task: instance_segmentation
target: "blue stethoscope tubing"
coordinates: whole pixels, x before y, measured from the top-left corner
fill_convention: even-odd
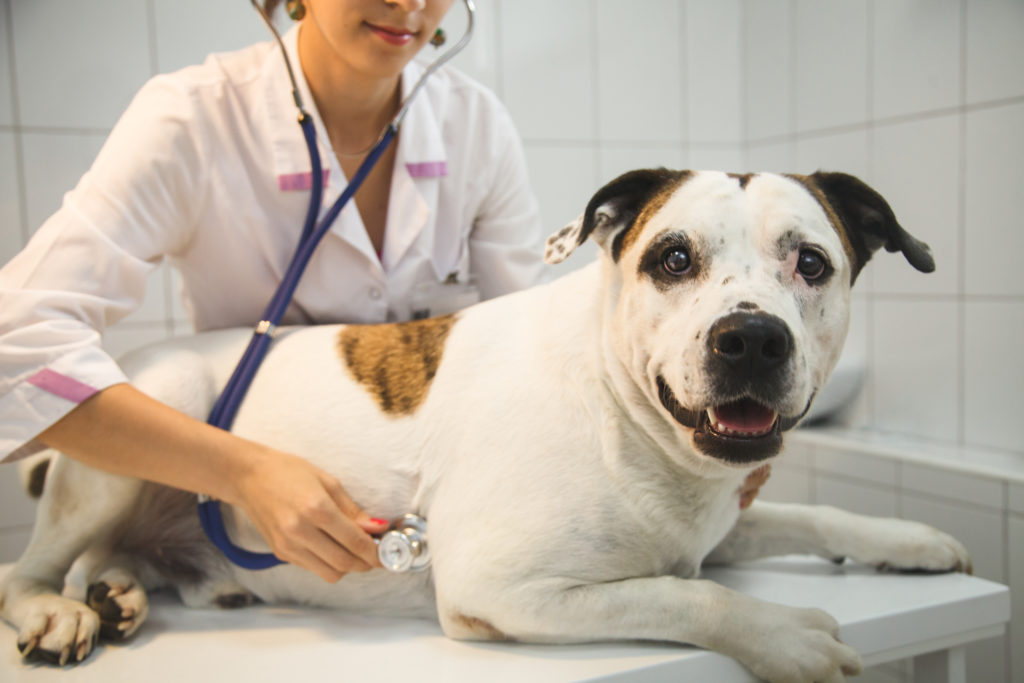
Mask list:
[[[309,154],[312,178],[310,199],[299,242],[286,272],[261,318],[245,351],[215,404],[207,421],[210,425],[229,430],[248,389],[268,350],[274,333],[292,299],[304,271],[316,247],[395,137],[413,99],[425,83],[426,79],[467,45],[473,33],[475,8],[472,0],[464,0],[468,16],[467,27],[460,41],[429,65],[401,105],[398,112],[379,137],[342,193],[317,223],[323,190],[323,178],[313,119],[304,108],[292,67],[279,34],[257,0],[250,0],[273,34],[281,50],[292,85],[292,94],[299,111],[299,121]],[[245,569],[256,570],[267,569],[285,563],[271,553],[257,553],[234,545],[227,533],[218,501],[203,495],[199,495],[198,513],[202,527],[210,540],[231,562]]]

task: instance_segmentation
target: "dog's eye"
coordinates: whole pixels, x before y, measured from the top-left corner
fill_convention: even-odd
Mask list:
[[[683,274],[689,270],[691,266],[691,260],[689,251],[682,247],[677,246],[667,249],[662,256],[662,263],[665,270],[672,275],[679,275]]]
[[[797,271],[807,280],[815,280],[819,278],[826,272],[828,264],[824,256],[818,250],[804,248],[799,252],[797,263]]]

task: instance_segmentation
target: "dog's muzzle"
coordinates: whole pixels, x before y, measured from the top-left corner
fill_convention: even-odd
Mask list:
[[[737,312],[723,317],[712,326],[708,336],[708,376],[712,378],[712,395],[723,397],[721,401],[698,410],[682,407],[663,376],[656,377],[660,402],[679,424],[694,430],[693,441],[696,448],[706,455],[737,464],[745,464],[764,460],[779,453],[782,443],[782,432],[795,426],[810,405],[799,415],[792,417],[781,416],[772,404],[777,402],[770,397],[784,396],[789,387],[787,372],[793,349],[792,335],[782,319],[762,313]]]

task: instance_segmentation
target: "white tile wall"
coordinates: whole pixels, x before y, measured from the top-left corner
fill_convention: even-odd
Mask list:
[[[1011,516],[1009,520],[1009,570],[1011,597],[1011,642],[1016,644],[1024,643],[1024,517],[1016,516]],[[1024,646],[1011,647],[1011,672],[1020,676],[1020,672],[1024,672]]]
[[[744,135],[748,141],[784,136],[793,132],[794,44],[791,33],[793,24],[792,0],[747,0],[744,5],[742,50],[744,54],[743,67],[744,99],[743,105]],[[752,169],[763,168],[756,164],[750,164]],[[792,165],[784,168],[792,171]]]
[[[865,484],[871,484],[892,489],[898,484],[897,463],[891,460],[855,452],[835,449],[821,451],[815,454],[815,467],[850,479],[855,479]]]
[[[1014,482],[1009,485],[1008,500],[1009,509],[1013,512],[1024,516],[1024,484]]]
[[[777,172],[782,173],[791,172],[798,167],[795,160],[796,156],[795,145],[792,141],[787,141],[752,144],[744,148],[745,158],[744,170],[748,172]]]
[[[961,0],[886,0],[872,4],[874,49],[872,60],[874,77],[873,100],[873,114],[877,119],[954,107],[959,104],[961,75]]]
[[[957,337],[949,333],[950,321],[957,319],[957,304],[953,302],[882,300],[874,303],[872,362],[870,373],[875,425],[884,430],[908,433],[940,440],[953,441],[958,440],[958,403],[959,399]]]
[[[738,0],[720,0],[716,2],[689,0],[686,4],[686,36],[688,95],[688,138],[691,143],[734,143],[743,137],[743,118],[742,51],[740,46],[742,37],[741,4]]]
[[[605,143],[599,147],[599,185],[604,183],[627,171],[642,168],[654,168],[662,166],[669,168],[685,168],[686,162],[682,144],[656,143]]]
[[[0,3],[0,56],[4,61],[4,68],[0,68],[0,126],[11,126],[15,121],[14,115],[13,94],[8,56],[10,47],[8,36],[10,26],[8,20],[9,2]]]
[[[904,490],[938,496],[948,500],[1002,511],[1005,505],[1005,483],[998,480],[904,462],[900,479]]]
[[[913,235],[929,244],[937,265],[935,273],[924,275],[914,269],[901,256],[892,257],[880,252],[871,265],[875,292],[879,293],[956,295],[959,287],[962,263],[960,244],[960,188],[961,178],[959,159],[960,137],[959,132],[960,118],[957,114],[879,125],[872,130],[870,153],[872,161],[871,185],[887,199],[901,225]],[[927,182],[907,182],[920,177]]]
[[[843,478],[819,474],[815,478],[814,499],[817,503],[831,505],[860,514],[887,517],[896,517],[898,511],[896,491],[892,487],[874,486]]]
[[[16,77],[19,87],[18,100],[21,125],[109,130],[134,94],[151,74],[151,66],[147,4],[131,0],[100,0],[84,3],[61,0],[35,0],[31,2],[9,2],[13,12]]]
[[[1024,296],[1024,280],[1016,270],[1016,260],[1012,254],[1024,250],[1024,232],[1020,228],[1020,216],[1009,210],[1011,199],[1020,191],[1021,161],[1024,155],[1024,101],[1013,104],[968,112],[966,120],[966,231],[965,240],[966,274],[965,293],[971,294]]]
[[[802,467],[788,466],[784,459],[773,466],[772,474],[768,482],[762,489],[759,495],[760,498],[768,501],[810,503],[814,500],[814,493],[815,485],[811,470]]]
[[[688,153],[686,167],[694,169],[742,169],[744,165],[744,152],[740,145],[690,145]]]
[[[469,75],[500,94],[499,41],[500,0],[473,0],[477,10],[474,20],[474,33],[470,43],[455,57],[451,63]],[[442,25],[449,39],[443,49],[450,47],[461,37],[466,26],[466,12],[461,1],[456,0],[453,8],[444,19]],[[429,46],[423,50],[428,58],[434,56],[437,52]]]
[[[598,149],[591,145],[556,146],[527,143],[526,148],[527,161],[530,171],[530,179],[540,204],[543,224],[547,234],[555,233],[583,212],[589,200],[603,179],[599,177]],[[580,266],[592,260],[596,252],[592,241],[576,250],[559,268],[566,271]]]
[[[640,6],[615,0],[598,0],[596,6],[596,65],[599,78],[597,82],[598,134],[601,140],[628,141],[683,141],[684,90],[686,83],[683,70],[685,42],[678,39],[683,27],[683,4],[673,0],[651,0]]]
[[[561,0],[555,3],[544,0],[518,0],[501,4],[500,44],[503,96],[522,135],[528,141],[593,141],[597,134],[595,53],[596,47],[594,4],[586,0]]]
[[[1024,42],[1021,38],[1021,27],[1024,22],[1024,4],[1017,0],[975,0],[965,2],[967,33],[966,42],[967,102],[974,103],[1024,95],[1024,71],[1019,67],[1024,61]]]
[[[4,263],[14,256],[24,244],[24,238],[21,217],[20,183],[18,176],[15,135],[11,132],[0,129],[0,263]]]
[[[153,13],[155,60],[154,69],[158,72],[169,72],[191,65],[201,63],[209,53],[233,50],[270,39],[270,33],[249,2],[209,2],[205,0],[152,0]],[[279,10],[276,17],[281,27],[286,29],[291,22],[284,15],[283,10]]]
[[[855,129],[841,132],[801,137],[796,141],[796,173],[811,173],[818,170],[833,171],[840,171],[854,175],[864,179],[868,179],[868,135],[865,129]]]
[[[800,131],[863,123],[868,117],[867,3],[857,0],[835,0],[825,3],[809,0],[796,0],[795,62],[797,75],[796,90],[796,125]]]
[[[1018,452],[1024,447],[1020,417],[1024,414],[1024,364],[1020,359],[1020,341],[1024,332],[1024,302],[1018,301],[973,302],[966,307],[965,328],[965,379],[964,394],[965,416],[965,440],[970,443],[986,445]]]

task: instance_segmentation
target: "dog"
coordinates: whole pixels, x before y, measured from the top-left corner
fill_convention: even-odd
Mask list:
[[[850,174],[818,172],[807,176],[648,169],[628,172],[599,189],[578,218],[548,240],[546,260],[556,264],[590,238],[600,246],[596,262],[551,282],[437,318],[376,326],[321,326],[281,330],[236,419],[236,433],[307,458],[339,479],[362,508],[387,519],[412,510],[429,520],[432,568],[418,573],[365,572],[329,584],[290,565],[254,572],[233,567],[201,536],[192,495],[91,469],[70,459],[56,456],[47,477],[32,541],[0,586],[1,615],[19,631],[18,646],[27,658],[70,664],[86,658],[99,638],[118,639],[134,634],[146,617],[146,588],[174,585],[188,606],[288,601],[376,613],[432,616],[452,639],[565,643],[615,639],[677,641],[722,652],[769,681],[836,681],[861,670],[859,654],[838,639],[838,624],[823,611],[769,604],[698,578],[701,566],[797,552],[914,572],[970,571],[970,558],[960,542],[937,530],[912,521],[868,518],[829,507],[755,502],[741,512],[738,493],[746,476],[780,454],[785,434],[800,422],[837,361],[847,331],[850,288],[877,249],[900,253],[920,272],[935,269],[929,248],[902,229],[885,199]],[[129,356],[122,365],[139,389],[203,420],[252,332],[228,330],[172,340]],[[239,512],[225,510],[231,535],[241,546],[267,547]],[[59,594],[71,564],[85,589],[75,598]]]

